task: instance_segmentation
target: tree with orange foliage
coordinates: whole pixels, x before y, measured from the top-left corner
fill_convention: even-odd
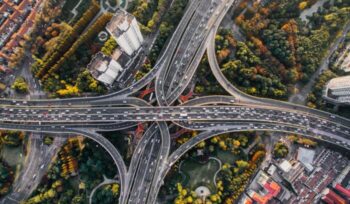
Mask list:
[[[260,151],[255,152],[253,156],[252,157],[251,161],[254,163],[257,163],[265,156],[266,152],[262,150],[258,150]]]
[[[251,36],[250,40],[252,41],[255,46],[259,49],[262,54],[266,54],[264,53],[268,52],[268,50],[261,40],[253,36]]]

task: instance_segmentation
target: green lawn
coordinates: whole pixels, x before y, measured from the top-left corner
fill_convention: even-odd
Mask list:
[[[118,0],[108,0],[108,1],[110,5],[110,6],[114,7],[117,6],[118,2]]]
[[[22,145],[20,145],[17,147],[12,147],[7,145],[3,145],[1,152],[1,157],[11,166],[15,168],[16,166],[17,165],[21,163],[24,157],[23,153],[22,149],[23,151]],[[20,156],[22,153],[22,157]]]
[[[202,164],[198,162],[193,159],[188,159],[183,162],[180,168],[180,171],[188,177],[184,183],[183,184],[191,189],[195,189],[198,187],[203,185],[208,187],[211,191],[212,192],[216,192],[216,190],[214,178],[215,173],[219,170],[220,166],[219,162],[213,159],[210,159],[207,163],[203,164]]]
[[[238,155],[234,155],[234,154],[228,151],[224,151],[220,149],[218,149],[215,153],[215,157],[216,157],[221,160],[223,164],[226,163],[233,164],[238,160],[247,160],[247,155],[244,154],[242,150],[242,153]]]
[[[61,19],[66,22],[69,22],[70,18],[74,17],[73,16],[73,14],[71,12],[76,5],[78,4],[79,0],[67,0],[64,5],[62,9],[62,12]]]
[[[63,21],[68,23],[69,21],[72,26],[78,20],[89,7],[91,3],[91,0],[82,0],[82,1],[77,8],[77,15],[74,17],[73,13],[71,12],[74,8],[79,2],[79,0],[67,0],[62,9],[62,12],[60,18]]]
[[[120,7],[124,8],[126,4],[126,1],[128,0],[120,0]]]

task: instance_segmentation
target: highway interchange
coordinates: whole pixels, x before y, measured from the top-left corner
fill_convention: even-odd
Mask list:
[[[0,129],[7,129],[37,132],[64,133],[71,133],[83,135],[97,142],[110,154],[118,169],[120,186],[120,194],[119,203],[155,203],[158,192],[168,171],[177,160],[194,146],[200,142],[221,133],[252,130],[275,131],[296,133],[338,145],[346,149],[350,150],[350,120],[328,113],[304,107],[268,99],[262,99],[246,95],[230,84],[220,71],[215,54],[215,34],[223,18],[228,10],[237,4],[236,0],[193,0],[188,3],[186,11],[174,33],[153,69],[142,79],[129,87],[108,95],[82,98],[26,101],[13,99],[0,99]],[[191,100],[175,107],[174,103],[192,80],[201,59],[206,50],[212,71],[219,82],[232,96],[207,96]],[[128,169],[116,148],[98,132],[126,129],[135,126],[139,122],[153,122],[143,136],[136,148]],[[195,130],[203,130],[200,134],[187,142],[170,154],[170,140],[168,121],[185,128]],[[150,83],[155,79],[156,99],[159,106],[153,106],[145,101],[130,96]]]

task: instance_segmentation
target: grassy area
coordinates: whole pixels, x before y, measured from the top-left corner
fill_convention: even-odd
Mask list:
[[[110,6],[114,7],[117,6],[119,1],[117,0],[108,0],[108,1],[110,5]]]
[[[74,192],[78,192],[79,191],[79,187],[80,181],[78,176],[74,177],[71,177],[68,181],[68,182],[74,191]]]
[[[82,0],[82,1],[77,8],[77,15],[74,17],[73,13],[71,12],[74,8],[74,7],[78,5],[79,1],[80,0],[67,0],[62,9],[62,13],[60,17],[61,20],[65,22],[71,22],[70,24],[74,25],[74,24],[83,14],[89,7],[91,3],[91,0]],[[74,18],[74,19],[71,18],[75,17]]]
[[[73,14],[71,12],[76,5],[78,4],[79,0],[67,0],[64,5],[62,9],[61,20],[66,22],[70,22],[69,21],[73,16]]]
[[[78,12],[76,17],[74,18],[73,23],[75,23],[75,21],[79,20],[84,13],[89,7],[92,1],[93,0],[82,0],[82,2],[77,9],[77,13]]]
[[[122,156],[123,156],[126,163],[129,163],[129,159],[131,159],[127,157],[131,155],[128,155],[128,145],[129,147],[128,140],[129,142],[128,136],[119,132],[108,132],[103,134],[118,150]]]
[[[350,118],[350,107],[347,107],[343,106],[345,107],[340,107],[338,111],[336,113],[344,117],[349,118]]]
[[[220,166],[219,162],[213,159],[210,159],[207,163],[203,164],[202,164],[198,162],[193,159],[188,159],[190,160],[186,160],[182,163],[180,171],[187,177],[185,182],[187,183],[185,185],[192,189],[194,189],[198,187],[203,185],[208,187],[212,192],[215,192],[216,190],[214,178],[215,173],[219,170]]]
[[[128,0],[120,0],[121,2],[120,3],[120,7],[124,8],[126,4],[126,1]]]
[[[230,152],[221,150],[219,149],[216,153],[216,155],[215,156],[223,162],[221,163],[226,163],[233,164],[235,161],[240,159],[239,155],[234,155]]]
[[[21,163],[23,158],[23,157],[21,159],[21,154],[23,155],[23,150],[22,145],[20,145],[16,147],[9,146],[4,144],[1,150],[1,158],[3,158],[10,166],[15,168],[17,164]]]

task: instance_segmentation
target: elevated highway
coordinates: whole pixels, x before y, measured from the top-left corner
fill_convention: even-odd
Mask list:
[[[235,0],[191,0],[181,21],[153,69],[143,79],[124,89],[104,96],[68,99],[38,100],[29,101],[12,99],[0,99],[0,129],[22,130],[35,132],[68,133],[80,134],[92,139],[101,145],[110,154],[118,169],[121,187],[119,203],[155,203],[157,194],[166,174],[174,163],[184,154],[201,141],[222,133],[253,130],[258,131],[272,131],[294,133],[329,142],[350,150],[350,120],[336,115],[304,107],[268,99],[259,98],[245,94],[231,84],[223,75],[217,62],[215,54],[215,34],[223,17],[233,4],[239,2]],[[219,82],[232,96],[207,96],[193,99],[179,106],[170,106],[180,95],[192,80],[198,65],[206,49],[211,69]],[[130,165],[128,169],[116,148],[105,138],[96,132],[117,130],[135,126],[139,122],[153,122],[137,146]],[[181,146],[170,155],[170,137],[166,122],[173,122],[188,129],[204,131]],[[129,97],[151,82],[156,77],[155,88],[159,107],[154,107],[140,99]]]

